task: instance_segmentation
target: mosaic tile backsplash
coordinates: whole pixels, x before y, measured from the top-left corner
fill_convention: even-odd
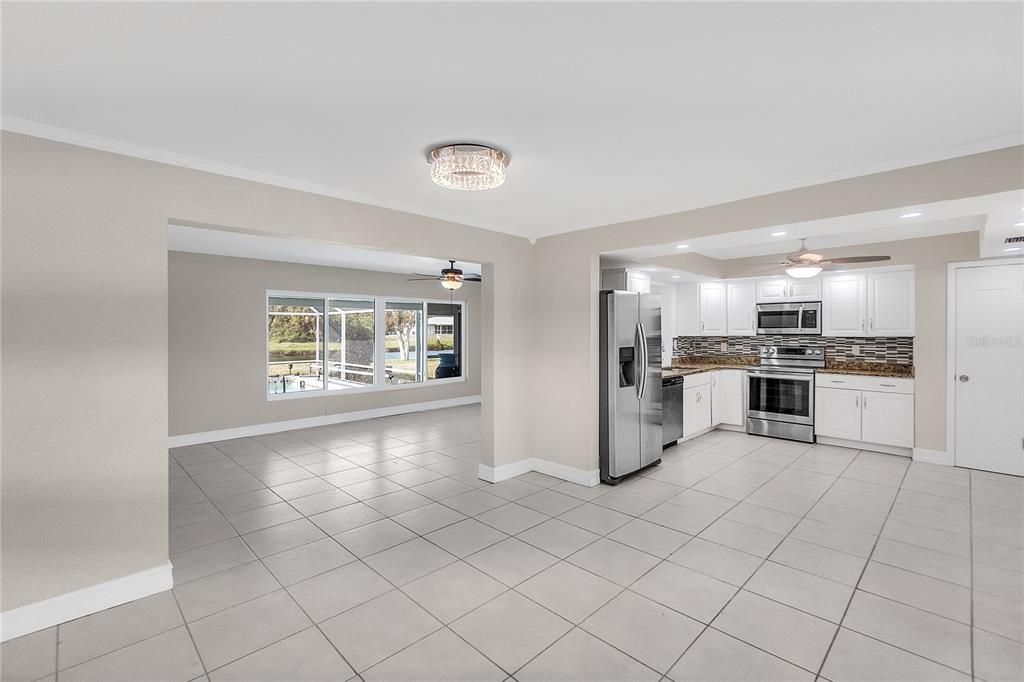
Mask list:
[[[872,362],[913,365],[913,337],[834,337],[812,336],[682,336],[673,338],[673,357],[700,356],[757,356],[761,345],[823,347],[826,354],[826,362]],[[855,345],[860,347],[860,355],[854,355],[852,349]],[[721,350],[724,341],[726,350]]]

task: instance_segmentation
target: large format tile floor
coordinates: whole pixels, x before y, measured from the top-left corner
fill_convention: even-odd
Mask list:
[[[171,451],[170,539],[176,589],[3,644],[4,679],[112,680],[404,680],[545,680],[948,679],[1020,680],[1024,675],[1024,485],[1019,478],[919,464],[894,456],[715,432],[665,452],[664,464],[619,487],[586,488],[534,473],[491,486],[477,479],[479,409],[458,408],[181,448]]]

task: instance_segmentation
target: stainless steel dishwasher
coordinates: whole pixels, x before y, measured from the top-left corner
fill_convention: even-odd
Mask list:
[[[684,376],[662,378],[662,390],[663,412],[662,417],[663,449],[675,445],[677,440],[683,436],[684,400]]]

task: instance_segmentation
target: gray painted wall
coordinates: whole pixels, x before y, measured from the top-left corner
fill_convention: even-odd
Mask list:
[[[267,400],[265,371],[266,355],[266,324],[265,299],[267,290],[278,290],[447,299],[447,292],[436,282],[406,282],[406,276],[357,270],[178,252],[168,253],[168,340],[169,434],[179,435],[307,417],[311,417],[480,394],[480,284],[466,284],[455,293],[455,299],[466,301],[467,369],[464,382],[367,393]]]

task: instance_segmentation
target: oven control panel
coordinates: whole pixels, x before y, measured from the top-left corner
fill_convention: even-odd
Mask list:
[[[825,366],[825,350],[821,347],[799,346],[762,346],[759,351],[760,361],[762,365],[776,366],[807,367],[821,368]]]

